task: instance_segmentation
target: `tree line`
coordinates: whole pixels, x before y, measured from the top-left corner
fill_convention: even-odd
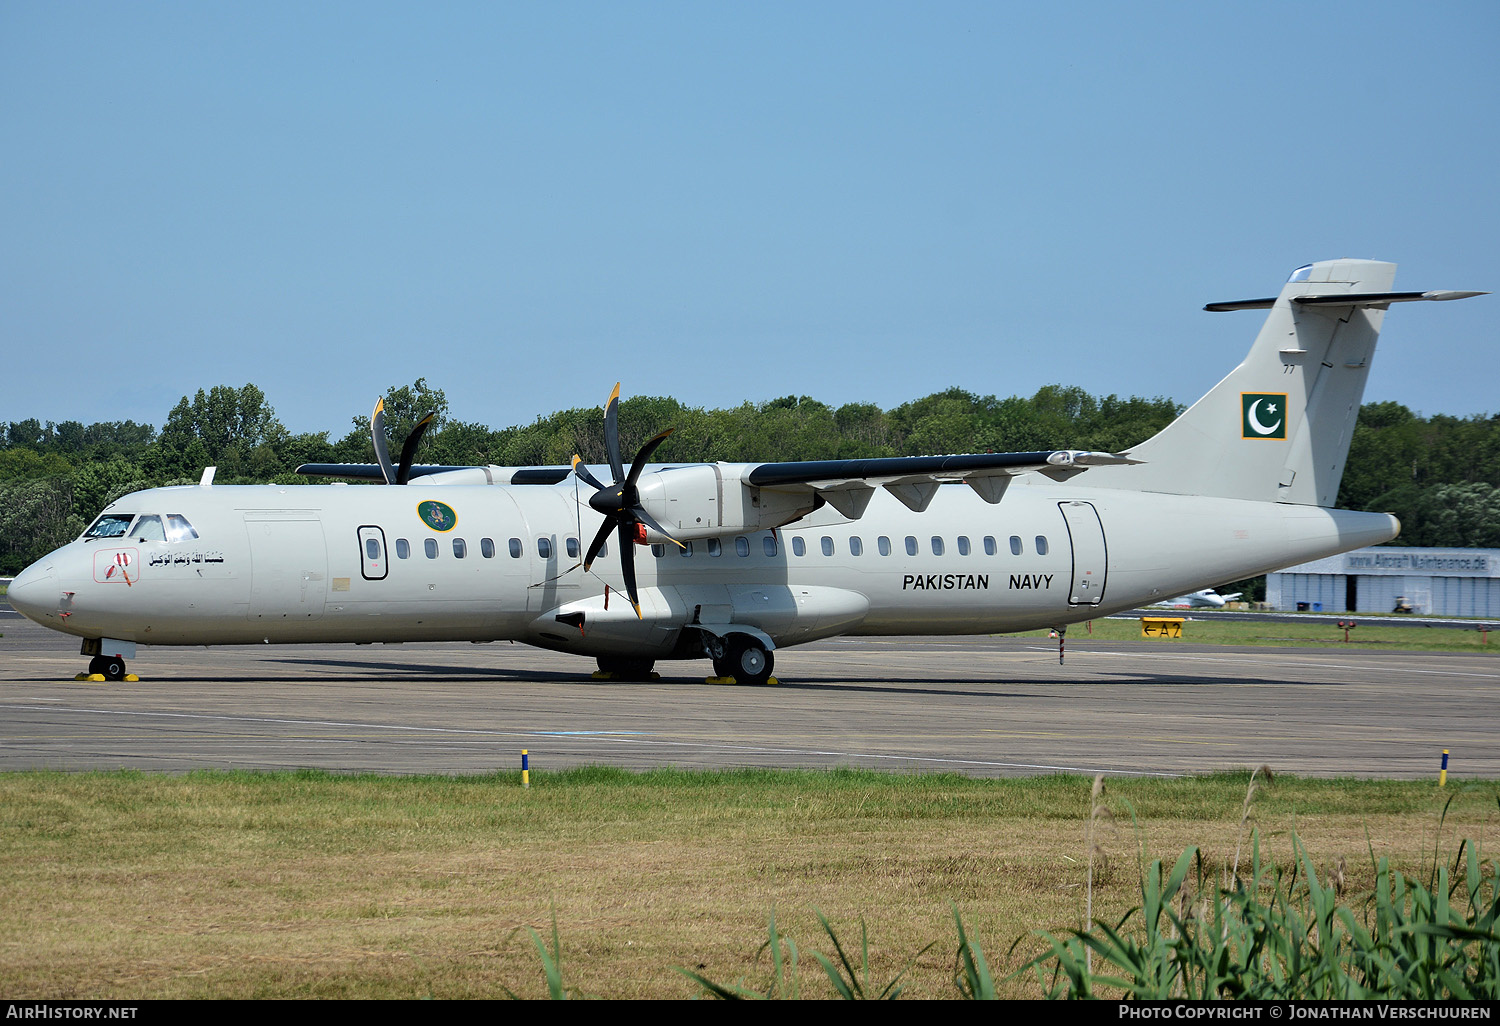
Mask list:
[[[304,462],[374,462],[367,419],[354,416],[348,433],[334,440],[330,432],[294,434],[281,423],[261,389],[251,383],[239,388],[221,385],[180,399],[159,429],[135,422],[5,421],[0,446],[0,574],[10,574],[76,536],[107,503],[130,491],[161,485],[196,483],[204,466],[218,466],[216,483],[308,483],[293,473]],[[1082,389],[1052,385],[1028,397],[981,396],[956,387],[886,410],[872,404],[828,405],[808,396],[791,396],[725,409],[690,408],[669,397],[637,396],[622,401],[619,417],[626,459],[643,441],[669,425],[676,431],[654,457],[658,462],[781,461],[1069,448],[1118,452],[1142,441],[1169,423],[1183,408],[1170,399],[1090,395]],[[1362,406],[1338,500],[1341,507],[1393,512],[1403,520],[1401,544],[1500,547],[1500,416],[1421,416],[1395,402]],[[394,454],[423,414],[435,415],[417,458],[422,463],[509,466],[567,464],[575,452],[591,463],[605,464],[602,415],[598,407],[562,410],[528,424],[497,429],[451,418],[445,393],[422,380],[390,389],[385,399],[386,428]]]

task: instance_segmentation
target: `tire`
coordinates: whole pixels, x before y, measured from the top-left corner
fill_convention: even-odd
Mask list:
[[[123,681],[126,673],[125,662],[117,656],[99,656],[93,658],[89,665],[89,673],[101,675],[112,681]]]
[[[712,659],[715,677],[723,679],[735,678],[735,665],[727,653],[723,657]]]
[[[738,640],[732,647],[729,659],[732,667],[732,675],[739,684],[756,686],[766,684],[771,675],[774,662],[773,655],[753,639]]]

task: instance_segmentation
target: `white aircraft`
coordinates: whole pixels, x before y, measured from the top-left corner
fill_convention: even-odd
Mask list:
[[[138,491],[111,504],[79,538],[28,567],[9,587],[10,604],[41,625],[80,637],[92,671],[119,680],[139,645],[514,640],[596,658],[600,669],[629,679],[646,675],[657,660],[711,658],[716,675],[752,684],[767,681],[777,649],[832,636],[993,633],[1057,627],[1390,539],[1400,530],[1393,515],[1332,509],[1380,326],[1390,303],[1464,298],[1481,292],[1392,293],[1394,264],[1338,259],[1298,268],[1275,298],[1209,305],[1208,310],[1268,309],[1270,314],[1244,362],[1163,431],[1121,455],[1073,450],[786,463],[647,465],[666,432],[643,445],[628,470],[621,458],[616,420],[618,385],[604,413],[610,467],[462,468],[411,465],[424,424],[407,440],[398,466],[386,455],[382,408],[371,419],[379,466],[309,465],[303,472],[383,480],[389,487],[212,486],[212,467],[199,485]]]
[[[1243,593],[1234,593],[1222,595],[1211,587],[1180,596],[1162,604],[1168,606],[1198,608],[1224,608],[1227,603],[1239,599]]]

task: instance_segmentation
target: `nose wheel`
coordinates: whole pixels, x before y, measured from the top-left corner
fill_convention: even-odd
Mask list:
[[[100,675],[111,681],[124,681],[126,673],[126,668],[124,660],[117,656],[97,656],[92,659],[89,665],[89,675]]]

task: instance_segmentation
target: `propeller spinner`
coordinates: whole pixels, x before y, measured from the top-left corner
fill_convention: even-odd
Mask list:
[[[618,411],[620,387],[617,383],[605,409],[605,444],[615,481],[607,486],[595,478],[577,454],[573,455],[573,468],[578,477],[597,490],[588,500],[590,506],[606,518],[584,557],[583,569],[587,572],[607,540],[612,528],[616,533],[627,597],[640,619],[641,615],[634,565],[634,545],[638,526],[643,526],[683,548],[684,544],[674,538],[641,506],[637,483],[648,458],[674,430],[669,428],[650,439],[637,451],[628,475],[624,469],[620,449],[618,427]]]

